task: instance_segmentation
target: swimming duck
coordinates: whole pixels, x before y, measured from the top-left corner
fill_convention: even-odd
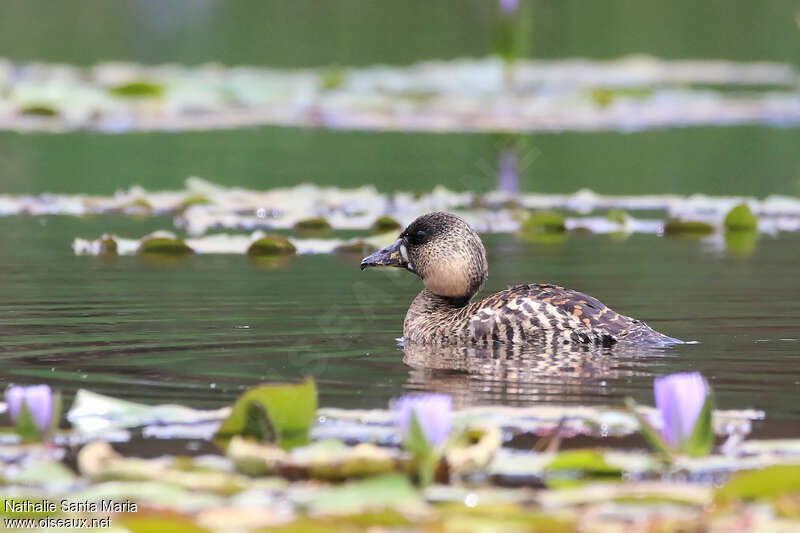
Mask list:
[[[591,296],[552,284],[530,284],[513,286],[474,303],[470,301],[486,280],[488,272],[485,248],[479,236],[464,220],[450,213],[435,212],[418,217],[401,234],[396,242],[363,259],[360,265],[362,270],[371,267],[398,267],[407,269],[421,278],[425,287],[414,299],[405,317],[403,332],[405,342],[442,345],[488,345],[496,343],[516,343],[589,344],[609,346],[619,342],[657,344],[680,342],[655,331],[642,321],[618,314]]]

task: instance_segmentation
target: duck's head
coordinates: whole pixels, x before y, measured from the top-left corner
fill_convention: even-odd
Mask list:
[[[487,263],[485,249],[477,233],[462,219],[452,214],[441,212],[435,212],[421,216],[408,225],[395,243],[361,260],[361,268],[385,266],[406,268],[420,277],[428,290],[439,296],[459,300],[469,300],[479,289],[487,277]]]

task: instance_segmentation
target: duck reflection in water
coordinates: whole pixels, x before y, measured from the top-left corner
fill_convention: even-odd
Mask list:
[[[526,345],[494,343],[488,346],[454,346],[428,345],[405,341],[400,347],[404,353],[403,362],[411,367],[408,386],[413,389],[446,392],[452,395],[456,404],[462,406],[484,403],[501,403],[509,405],[527,405],[533,402],[548,401],[563,402],[573,400],[585,403],[587,397],[594,397],[601,403],[611,394],[606,382],[639,375],[648,375],[646,368],[648,357],[664,357],[664,350],[659,347],[616,346],[612,349],[608,347],[574,344],[558,346],[543,342],[534,342]]]

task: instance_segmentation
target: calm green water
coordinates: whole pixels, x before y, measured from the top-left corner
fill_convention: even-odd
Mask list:
[[[524,243],[507,234],[486,237],[490,266],[489,291],[522,281],[552,281],[590,293],[620,311],[643,319],[656,328],[675,337],[701,342],[660,351],[601,354],[574,366],[559,360],[550,365],[490,360],[495,371],[471,374],[445,369],[435,370],[406,366],[395,339],[401,335],[404,311],[419,288],[418,280],[406,272],[359,271],[359,256],[333,255],[299,256],[277,264],[258,264],[240,256],[197,256],[178,263],[153,263],[133,256],[108,260],[74,256],[68,245],[74,235],[94,235],[107,230],[131,237],[170,223],[165,219],[139,221],[124,217],[9,217],[0,219],[0,338],[0,387],[9,382],[48,382],[70,393],[79,387],[147,402],[176,402],[197,406],[214,406],[230,402],[245,388],[261,381],[293,380],[311,374],[319,380],[322,405],[378,407],[407,390],[435,390],[451,392],[460,403],[498,403],[520,405],[542,402],[620,404],[626,394],[650,403],[652,376],[697,368],[712,380],[721,408],[764,408],[770,421],[800,420],[800,406],[789,399],[800,393],[800,311],[796,265],[800,236],[761,237],[751,257],[734,257],[705,243],[637,235],[621,242],[606,236],[575,235],[556,245]]]
[[[23,2],[4,1],[0,9],[0,55],[21,60],[38,60],[88,64],[107,59],[148,62],[252,64],[286,67],[340,64],[409,63],[424,59],[487,55],[493,44],[495,0],[417,0],[395,1],[337,0],[126,0],[27,0]],[[771,0],[764,2],[706,0],[700,3],[690,0],[605,0],[599,3],[582,0],[528,0],[532,5],[532,37],[528,54],[534,58],[572,57],[611,58],[634,53],[646,53],[668,58],[714,58],[800,62],[800,35],[796,20],[799,7],[796,0]]]
[[[307,182],[344,187],[375,185],[382,191],[407,190],[429,191],[437,183],[455,190],[487,191],[497,187],[497,154],[510,137],[476,134],[365,133],[268,127],[228,131],[110,135],[97,133],[53,134],[23,134],[0,132],[0,193],[37,194],[42,192],[112,194],[116,190],[138,184],[150,190],[181,189],[187,176],[196,175],[217,183],[261,190]],[[605,194],[648,194],[661,193],[765,196],[769,194],[800,195],[800,130],[749,126],[724,128],[688,128],[631,133],[572,133],[527,135],[517,138],[520,147],[520,181],[523,191],[571,193],[584,187]]]
[[[464,403],[530,404],[539,402],[620,404],[626,394],[650,404],[652,376],[697,368],[713,382],[721,408],[757,407],[767,410],[769,428],[800,420],[800,300],[797,266],[800,235],[760,238],[752,254],[743,258],[707,243],[639,236],[620,241],[604,236],[576,235],[557,245],[525,244],[506,234],[486,238],[490,262],[489,291],[520,282],[547,281],[582,290],[672,336],[701,342],[657,351],[545,360],[533,352],[518,360],[470,360],[470,374],[430,359],[426,367],[396,346],[406,308],[419,288],[417,279],[402,272],[358,271],[359,256],[298,256],[283,263],[259,264],[238,256],[203,256],[165,265],[127,256],[113,260],[74,256],[69,246],[74,236],[95,237],[106,231],[133,238],[172,224],[169,219],[139,220],[122,217],[0,217],[0,382],[48,382],[70,393],[80,387],[147,402],[172,402],[207,407],[228,403],[250,384],[315,375],[321,387],[321,405],[379,407],[406,390],[445,390]],[[213,0],[63,1],[4,2],[0,8],[0,57],[91,65],[102,60],[270,65],[280,67],[406,63],[427,59],[485,55],[492,47],[494,1],[464,0],[455,13],[451,1],[367,2],[360,0],[231,1]],[[0,193],[32,194],[50,192],[109,194],[136,184],[155,190],[180,187],[187,176],[198,175],[217,183],[263,189],[306,182],[342,186],[375,185],[382,190],[429,190],[438,183],[459,191],[495,188],[497,155],[504,138],[488,135],[441,135],[312,131],[284,128],[260,128],[235,131],[112,135],[77,133],[60,135],[0,133]],[[607,194],[693,193],[757,195],[800,193],[800,130],[758,127],[680,129],[634,133],[568,133],[525,136],[521,183],[525,191],[571,192],[584,187]],[[535,0],[530,57],[612,57],[642,52],[668,58],[717,58],[798,62],[797,0],[775,0],[768,3],[610,0],[603,2]]]

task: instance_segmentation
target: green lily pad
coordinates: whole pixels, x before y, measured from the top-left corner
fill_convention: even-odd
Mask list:
[[[323,235],[331,231],[332,227],[328,221],[323,217],[311,217],[313,218],[304,219],[295,223],[294,228],[300,234],[311,236],[318,236]]]
[[[306,502],[306,506],[312,515],[327,515],[332,516],[353,515],[370,511],[393,510],[403,513],[420,513],[428,509],[420,494],[411,484],[407,477],[402,475],[387,475],[359,481],[352,481],[342,485],[323,488],[315,492],[312,499]]]
[[[316,417],[317,401],[316,385],[313,379],[307,378],[303,384],[273,384],[260,386],[249,390],[236,401],[229,417],[223,422],[216,435],[218,439],[227,440],[236,435],[242,435],[248,428],[248,406],[254,402],[260,404],[268,417],[274,432],[271,436],[265,435],[260,436],[266,440],[269,436],[283,447],[287,448],[308,442],[308,434]]]
[[[181,205],[183,209],[196,205],[208,205],[213,203],[209,198],[203,195],[191,195],[184,199]]]
[[[162,237],[154,237],[143,240],[140,244],[138,250],[138,254],[152,254],[161,255],[180,256],[193,254],[194,250],[185,243],[182,239]]]
[[[711,224],[701,221],[687,221],[676,219],[669,219],[664,226],[664,234],[671,236],[700,237],[714,233],[715,229]]]
[[[599,107],[606,107],[610,105],[616,100],[620,98],[624,98],[641,100],[651,97],[654,93],[654,89],[647,87],[632,87],[628,88],[624,87],[604,88],[595,88],[590,91],[590,99]]]
[[[26,116],[49,117],[56,117],[59,115],[59,111],[53,106],[45,104],[34,104],[23,107],[19,112],[20,114]]]
[[[248,486],[247,478],[226,472],[207,469],[187,470],[183,464],[177,468],[169,458],[147,459],[123,456],[113,450],[109,444],[103,441],[95,441],[82,448],[78,454],[78,468],[82,474],[95,481],[157,481],[169,483],[189,489],[225,494],[235,494]]]
[[[745,471],[734,474],[727,483],[715,491],[714,498],[716,503],[722,505],[741,500],[772,500],[783,495],[800,493],[800,465],[776,465],[757,470]]]
[[[132,533],[162,533],[170,531],[179,531],[182,533],[210,533],[210,530],[199,526],[188,517],[167,513],[128,513],[113,519],[124,526],[124,528]]]
[[[347,81],[347,73],[344,69],[336,67],[331,67],[323,72],[321,76],[321,85],[324,90],[332,90],[341,87]]]
[[[724,226],[726,231],[731,232],[753,232],[757,230],[758,220],[756,216],[752,212],[747,204],[742,203],[734,207],[729,211],[724,220]]]
[[[624,210],[618,209],[612,209],[606,214],[606,218],[611,221],[616,222],[620,224],[625,224],[629,215]]]
[[[268,235],[258,239],[251,244],[247,251],[247,255],[254,256],[290,255],[296,253],[296,248],[286,237],[278,235]]]
[[[100,255],[118,255],[118,245],[114,238],[108,235],[105,235],[100,238]]]
[[[143,426],[150,424],[192,424],[222,420],[232,412],[229,407],[212,410],[198,410],[174,404],[150,405],[123,400],[81,389],[77,392],[66,417],[74,428],[82,432],[94,432],[120,428]]]
[[[607,462],[602,452],[597,450],[571,450],[560,453],[548,464],[544,468],[548,486],[568,486],[580,481],[586,480],[609,479],[621,479],[622,469]]]
[[[523,234],[558,234],[566,232],[565,216],[553,211],[543,211],[541,212],[535,212],[530,214],[523,224],[521,230]]]
[[[111,94],[123,98],[157,98],[163,96],[165,90],[163,85],[153,82],[142,80],[119,84],[108,89]]]
[[[402,228],[401,224],[392,217],[387,215],[385,215],[377,218],[373,223],[370,228],[372,232],[377,234],[384,233],[392,231],[400,230]]]

